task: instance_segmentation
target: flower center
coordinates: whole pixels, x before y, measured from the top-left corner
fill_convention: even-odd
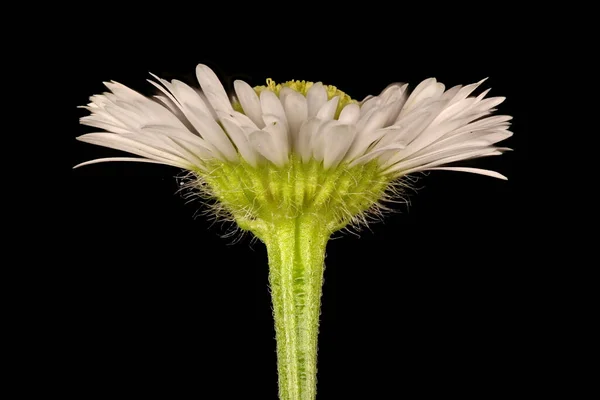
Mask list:
[[[314,85],[314,82],[306,81],[292,80],[282,83],[277,83],[269,77],[266,81],[267,85],[262,85],[253,87],[258,96],[262,91],[267,89],[273,91],[278,97],[282,88],[287,87],[305,96],[310,88]],[[323,86],[327,93],[329,101],[335,96],[339,96],[339,100],[335,115],[335,118],[338,118],[341,111],[346,105],[353,103],[357,103],[357,101],[352,99],[349,95],[340,90],[336,86],[330,85],[323,85]],[[236,101],[232,103],[235,110],[243,113],[242,106]]]
[[[359,223],[364,220],[364,212],[377,210],[379,200],[383,197],[390,180],[380,174],[380,169],[376,161],[361,165],[350,167],[344,163],[335,168],[325,169],[322,162],[312,160],[306,164],[293,154],[285,167],[277,167],[269,163],[255,167],[243,162],[239,163],[224,163],[216,161],[209,174],[198,174],[199,182],[209,195],[217,200],[217,206],[235,219],[241,229],[250,230],[258,236],[280,221],[307,216],[314,218],[331,232],[341,229],[350,223]]]

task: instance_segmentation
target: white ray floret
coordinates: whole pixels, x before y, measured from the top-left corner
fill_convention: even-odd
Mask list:
[[[214,72],[207,66],[199,64],[196,71],[201,91],[176,80],[169,82],[154,76],[156,80],[151,82],[161,93],[153,98],[146,97],[116,82],[105,83],[110,92],[93,96],[86,108],[91,114],[80,119],[82,123],[105,131],[81,135],[78,140],[135,154],[142,158],[116,157],[88,161],[77,166],[109,161],[132,161],[158,163],[196,171],[206,171],[208,163],[215,161],[233,163],[244,162],[254,166],[269,162],[282,167],[295,155],[305,163],[313,159],[323,162],[324,169],[334,168],[345,163],[352,166],[378,160],[382,174],[396,178],[411,173],[429,170],[444,170],[474,173],[505,179],[499,173],[480,169],[445,165],[464,160],[501,154],[506,149],[495,144],[510,137],[510,115],[490,116],[496,107],[504,101],[503,97],[486,98],[487,90],[476,97],[470,95],[484,82],[448,89],[433,78],[424,80],[410,93],[407,84],[391,84],[377,96],[369,96],[360,103],[351,100],[342,92],[335,93],[322,83],[302,83],[303,90],[296,90],[296,85],[253,88],[242,80],[233,82],[237,101],[232,101]]]

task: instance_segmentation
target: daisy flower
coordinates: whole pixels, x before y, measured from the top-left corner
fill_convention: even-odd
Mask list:
[[[411,91],[407,84],[393,83],[376,96],[370,96],[359,102],[333,86],[304,81],[289,81],[278,85],[268,78],[266,86],[253,87],[240,80],[234,82],[235,95],[230,98],[215,73],[207,66],[201,64],[195,69],[201,89],[193,88],[177,80],[167,81],[155,76],[150,82],[160,93],[151,99],[117,82],[104,83],[111,92],[93,96],[86,108],[91,114],[80,119],[82,123],[102,130],[77,137],[80,141],[124,151],[137,156],[105,158],[87,161],[76,167],[113,160],[164,164],[190,171],[194,178],[192,185],[214,200],[214,211],[233,220],[244,230],[250,231],[267,245],[277,340],[279,392],[281,400],[312,399],[316,397],[316,349],[325,246],[332,233],[349,225],[364,222],[369,213],[380,209],[385,198],[394,196],[404,176],[432,170],[468,172],[503,179],[507,178],[496,172],[477,168],[456,166],[456,162],[475,158],[499,155],[509,149],[495,145],[513,135],[509,130],[510,115],[492,115],[504,97],[486,97],[489,89],[476,96],[472,93],[485,81],[447,89],[433,78],[424,80]]]

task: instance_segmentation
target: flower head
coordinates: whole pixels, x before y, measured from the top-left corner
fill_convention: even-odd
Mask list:
[[[304,81],[290,81],[279,85],[269,79],[266,86],[253,87],[240,80],[234,82],[235,95],[232,100],[213,71],[201,63],[196,70],[201,90],[194,89],[178,80],[167,81],[154,76],[157,81],[149,81],[162,92],[152,100],[116,82],[105,83],[112,93],[92,96],[87,108],[92,114],[81,119],[81,123],[105,130],[80,136],[79,140],[132,153],[142,158],[118,157],[87,161],[78,166],[107,161],[133,161],[165,164],[193,171],[200,185],[216,198],[241,226],[259,232],[262,223],[310,212],[325,221],[334,230],[344,226],[378,203],[391,184],[407,174],[430,170],[449,170],[475,173],[506,179],[494,171],[446,165],[459,161],[500,154],[506,149],[494,145],[512,135],[508,129],[510,116],[491,116],[504,97],[485,98],[489,90],[475,96],[470,96],[483,81],[465,86],[457,86],[448,90],[433,78],[426,79],[410,92],[407,84],[392,84],[379,94],[357,102],[335,87]]]

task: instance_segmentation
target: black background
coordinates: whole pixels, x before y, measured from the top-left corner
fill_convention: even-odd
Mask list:
[[[338,235],[328,244],[319,346],[319,399],[366,398],[428,398],[446,393],[479,399],[512,394],[531,377],[534,360],[539,356],[533,329],[539,305],[532,289],[533,273],[525,266],[532,257],[528,250],[531,241],[528,150],[532,140],[524,82],[528,79],[526,39],[490,30],[433,34],[417,44],[410,39],[417,33],[365,29],[350,33],[341,28],[318,37],[283,37],[288,46],[267,42],[266,33],[230,27],[216,34],[208,28],[182,33],[158,26],[115,32],[101,38],[90,37],[88,46],[73,50],[76,62],[64,68],[74,77],[69,146],[71,164],[120,153],[75,141],[75,137],[94,129],[77,124],[86,111],[74,108],[87,103],[88,96],[104,91],[102,81],[115,80],[146,94],[153,94],[148,72],[195,85],[194,68],[200,61],[212,67],[230,90],[234,79],[243,79],[256,86],[269,77],[277,81],[303,79],[333,84],[357,99],[380,91],[393,81],[409,82],[413,88],[423,79],[434,76],[448,87],[489,78],[482,88],[492,88],[490,95],[507,96],[498,113],[513,115],[513,137],[504,143],[516,151],[469,164],[499,171],[509,178],[508,182],[477,175],[437,171],[420,180],[410,206],[397,206],[398,212],[357,235]],[[176,192],[178,170],[166,166],[111,162],[72,170],[68,208],[70,227],[69,260],[76,266],[69,275],[64,313],[73,327],[64,338],[75,352],[74,362],[81,398],[110,397],[212,398],[277,399],[275,344],[267,280],[267,259],[263,244],[244,237],[221,238],[231,227],[211,224],[203,217],[194,218],[202,203],[187,204]],[[233,38],[223,35],[232,29]]]

